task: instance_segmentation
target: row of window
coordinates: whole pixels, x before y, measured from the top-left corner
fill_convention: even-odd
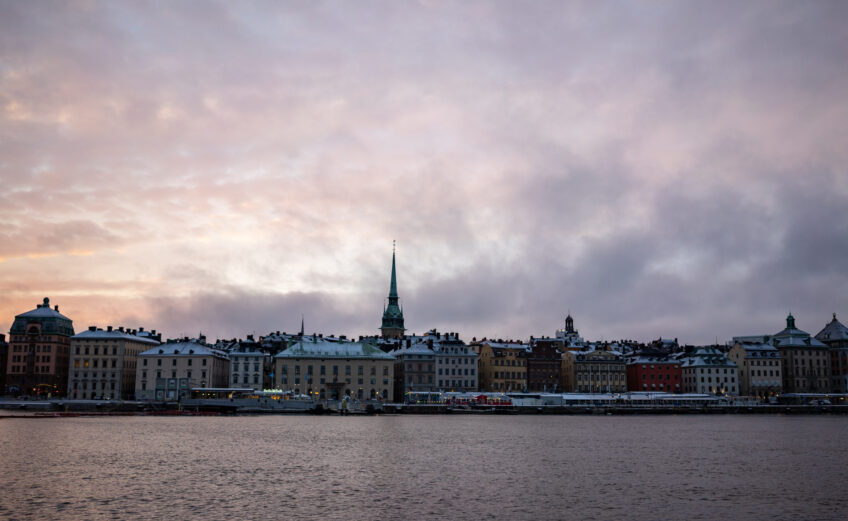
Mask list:
[[[39,344],[35,346],[34,352],[52,352],[52,346],[48,345],[41,345]],[[20,345],[13,345],[11,351],[14,352],[30,352],[30,349],[27,349],[26,346]]]
[[[26,366],[22,365],[13,365],[9,365],[10,368],[9,373],[23,373],[27,372]],[[33,366],[33,373],[50,373],[50,366]]]
[[[82,367],[87,368],[91,367],[94,368],[98,368],[99,362],[102,362],[101,367],[108,367],[111,360],[111,367],[116,369],[117,365],[117,359],[98,359],[94,359],[90,361],[87,359],[80,360],[75,358],[73,366],[74,368],[78,368]]]
[[[162,358],[156,358],[157,366],[163,366]],[[187,365],[192,367],[193,363],[193,359],[188,357],[187,361]],[[148,359],[143,357],[142,366],[146,367],[148,364]],[[202,367],[207,365],[207,359],[202,357],[201,362]],[[172,357],[172,366],[177,366],[177,359]]]
[[[306,365],[303,370],[309,375],[313,374],[313,365]],[[300,375],[302,370],[301,365],[294,365],[294,375]],[[345,365],[345,376],[351,376],[352,365]],[[288,372],[288,365],[282,365],[279,372],[285,376]],[[326,365],[319,365],[319,375],[326,375]],[[339,366],[335,364],[332,368],[332,374],[337,377],[339,373]],[[357,368],[357,374],[361,376],[364,375],[364,366],[360,364]],[[389,368],[388,365],[383,365],[383,376],[388,376],[389,372]],[[376,366],[371,366],[370,371],[371,376],[376,376],[377,372]]]

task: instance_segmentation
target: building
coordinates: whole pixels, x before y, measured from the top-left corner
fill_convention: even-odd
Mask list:
[[[669,357],[667,354],[650,350],[629,358],[626,364],[627,391],[650,391],[678,393],[683,392],[682,377],[682,368],[679,360]]]
[[[831,392],[838,393],[848,393],[848,328],[842,324],[837,320],[836,313],[833,313],[832,321],[825,326],[819,333],[815,335],[815,339],[823,343],[829,347],[830,351],[830,362]]]
[[[0,395],[7,394],[6,379],[6,370],[7,366],[9,345],[6,341],[6,334],[0,334]]]
[[[735,396],[739,394],[738,369],[735,363],[731,360],[715,346],[705,346],[703,347],[696,347],[692,350],[679,355],[682,370],[683,386],[683,392],[688,393],[726,395]]]
[[[555,392],[560,391],[562,366],[562,355],[557,346],[559,342],[553,339],[531,339],[531,345],[527,357],[527,388],[529,392]]]
[[[387,338],[398,339],[402,337],[405,331],[404,324],[403,310],[399,305],[399,299],[397,289],[395,259],[395,251],[393,246],[392,264],[389,295],[388,296],[388,304],[384,309],[381,328],[381,334],[383,338]]]
[[[395,367],[395,384],[394,388],[395,394],[393,398],[395,402],[402,402],[406,393],[411,392],[430,391],[437,390],[436,381],[436,355],[432,348],[432,341],[426,342],[420,339],[413,343],[411,339],[407,339],[405,345],[389,353],[396,358]]]
[[[463,341],[459,337],[458,333],[441,333],[434,329],[427,333],[426,338],[435,354],[436,364],[436,379],[437,389],[454,392],[470,392],[478,390],[478,355]]]
[[[736,364],[739,378],[739,393],[744,396],[753,396],[761,398],[766,398],[782,394],[782,364],[779,351],[773,346],[767,343],[746,341],[734,339],[734,344],[728,353],[728,358]]]
[[[562,389],[566,392],[600,393],[623,392],[627,389],[626,370],[626,362],[621,352],[610,349],[606,346],[590,346],[586,349],[581,351],[567,351],[563,354],[562,363]]]
[[[225,352],[214,349],[205,343],[205,338],[170,340],[165,343],[142,352],[138,356],[140,362],[137,366],[136,387],[135,394],[137,400],[152,400],[173,401],[188,397],[191,389],[196,387],[205,388],[226,388],[229,384],[229,359]]]
[[[259,343],[253,341],[253,335],[249,335],[247,341],[238,341],[228,353],[230,364],[229,387],[234,388],[251,388],[258,391],[268,388],[272,385],[269,379],[272,365],[270,354],[262,351]]]
[[[68,379],[68,397],[74,399],[133,399],[135,395],[137,368],[137,358],[140,353],[160,344],[160,336],[153,330],[149,336],[143,329],[133,330],[108,326],[106,330],[91,326],[87,330],[70,338],[70,367]]]
[[[395,357],[366,342],[352,342],[340,339],[333,341],[313,335],[296,342],[274,357],[275,388],[293,391],[298,394],[306,394],[321,399],[338,399],[348,395],[360,399],[375,399],[390,400],[394,395],[394,373]]]
[[[59,313],[59,306],[51,309],[48,297],[33,310],[16,316],[10,331],[9,346],[6,369],[6,383],[9,393],[14,394],[52,396],[65,396],[67,392],[69,360],[70,339],[74,334],[73,324],[71,319]]]
[[[508,342],[483,340],[476,345],[472,345],[472,349],[479,353],[479,386],[481,391],[496,392],[524,392],[527,387],[527,354],[528,348],[525,344]]]
[[[796,328],[794,318],[790,313],[786,320],[786,328],[771,337],[770,343],[779,350],[783,364],[782,371],[784,393],[820,393],[829,392],[831,387],[830,352],[827,345],[812,337],[809,333]]]

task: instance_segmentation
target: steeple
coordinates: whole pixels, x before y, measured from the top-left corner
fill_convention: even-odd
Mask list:
[[[786,324],[787,329],[796,329],[795,324],[795,320],[792,314],[790,313],[787,317],[786,322],[787,326]]]
[[[395,261],[396,253],[395,249],[396,247],[394,241],[393,242],[392,267],[391,272],[390,289],[388,297],[391,306],[392,303],[397,304],[398,298],[396,278],[396,259]]]
[[[399,298],[397,290],[396,271],[396,257],[395,244],[393,240],[392,267],[391,272],[390,287],[388,297],[388,304],[384,309],[382,320],[381,332],[383,338],[399,338],[403,336],[404,329],[404,321],[403,312],[399,305]]]

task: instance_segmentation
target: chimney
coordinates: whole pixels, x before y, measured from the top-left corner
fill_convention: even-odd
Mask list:
[[[139,327],[138,331],[143,332],[144,330],[144,328],[143,327]]]
[[[117,329],[121,332],[124,332],[124,328],[125,327],[121,326]]]
[[[59,306],[57,305],[55,305],[55,311],[58,312],[59,310]]]
[[[107,331],[110,332],[111,332],[113,328],[111,327],[113,326],[107,326]]]
[[[96,331],[96,326],[89,326],[89,331]]]

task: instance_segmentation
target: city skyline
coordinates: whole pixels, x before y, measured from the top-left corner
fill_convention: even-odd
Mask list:
[[[173,337],[204,332],[210,339],[299,330],[302,315],[308,332],[377,336],[388,289],[392,239],[397,241],[398,290],[408,332],[458,331],[466,338],[552,335],[570,309],[586,339],[676,337],[689,344],[723,343],[736,335],[776,333],[791,310],[801,328],[815,334],[835,313],[848,313],[844,259],[848,251],[848,119],[845,4],[764,2],[571,4],[393,3],[282,5],[271,3],[55,3],[0,2],[0,225],[0,330],[7,333],[14,318],[48,297],[81,331],[90,325],[143,326]]]

